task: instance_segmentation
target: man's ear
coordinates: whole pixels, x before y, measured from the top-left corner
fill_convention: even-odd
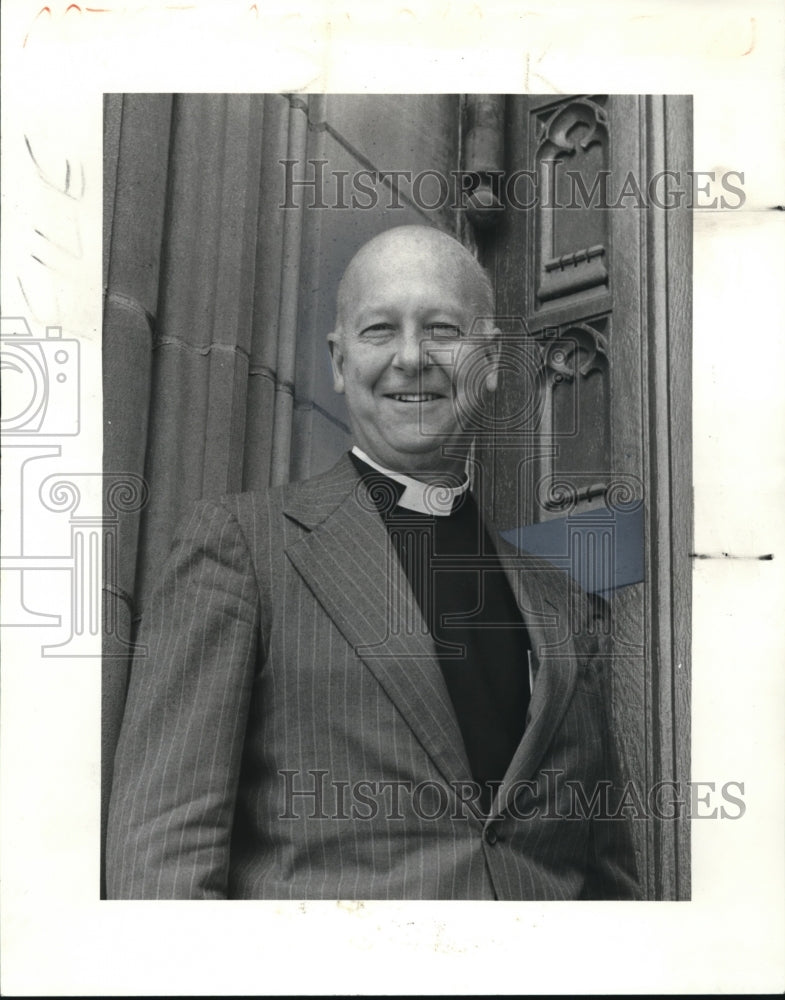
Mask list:
[[[341,394],[344,392],[344,377],[343,372],[344,360],[344,356],[342,348],[342,338],[340,332],[334,331],[327,335],[328,346],[333,372],[333,384],[335,392]]]
[[[501,355],[501,332],[498,328],[494,327],[487,335],[490,342],[487,348],[487,372],[485,380],[485,385],[488,391],[492,393],[496,391],[498,383],[498,378]]]

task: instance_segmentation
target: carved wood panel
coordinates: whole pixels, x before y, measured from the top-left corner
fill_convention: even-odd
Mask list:
[[[539,304],[609,284],[609,224],[599,188],[608,171],[609,155],[609,129],[604,97],[579,97],[533,112],[535,153],[534,160],[538,183],[536,214],[536,249],[537,271],[536,294]]]
[[[656,169],[690,167],[687,105],[675,98],[580,95],[507,98],[504,169],[536,179],[536,196],[523,208],[512,200],[505,205],[495,229],[476,233],[480,256],[495,276],[497,311],[507,317],[504,329],[527,341],[535,372],[522,380],[511,365],[502,375],[496,405],[500,418],[525,409],[527,395],[537,394],[536,421],[485,449],[483,460],[492,471],[486,497],[498,526],[524,538],[529,526],[553,527],[564,521],[564,567],[583,575],[611,606],[614,729],[619,737],[625,773],[643,795],[657,780],[689,780],[688,664],[689,607],[675,608],[674,595],[689,592],[685,550],[670,532],[686,537],[677,519],[689,515],[688,451],[683,435],[675,452],[683,480],[674,480],[670,438],[675,408],[687,423],[688,364],[682,347],[689,334],[688,299],[665,292],[671,269],[688,271],[689,215],[657,212],[630,201],[613,204],[608,192],[631,172],[643,185]],[[633,824],[639,864],[648,898],[689,898],[689,849],[687,823],[647,817]],[[636,573],[619,583],[617,560],[621,524],[619,503],[635,510],[639,563]],[[671,376],[678,391],[671,397],[666,374],[673,331],[679,332],[680,369]],[[674,137],[668,154],[666,119]]]

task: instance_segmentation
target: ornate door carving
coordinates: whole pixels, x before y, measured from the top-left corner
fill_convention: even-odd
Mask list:
[[[630,812],[635,818],[636,846],[649,898],[689,898],[688,821],[676,808],[677,819],[658,818],[646,798],[660,781],[689,781],[689,622],[690,480],[689,425],[690,218],[687,207],[664,210],[649,194],[662,170],[673,170],[685,184],[690,166],[689,103],[685,98],[585,95],[552,97],[518,96],[506,98],[503,172],[492,181],[500,206],[492,226],[474,229],[480,255],[493,274],[508,347],[497,405],[498,441],[484,446],[487,498],[497,524],[525,548],[540,544],[611,607],[614,725],[620,735],[625,770],[634,785]]]

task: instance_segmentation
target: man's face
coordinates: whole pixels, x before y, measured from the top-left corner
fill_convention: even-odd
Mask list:
[[[490,333],[478,344],[478,278],[453,254],[439,253],[428,241],[410,238],[366,256],[350,271],[338,330],[329,337],[336,391],[345,393],[356,444],[378,463],[397,472],[434,473],[460,469],[468,443],[469,422],[485,392],[496,389],[495,340]]]

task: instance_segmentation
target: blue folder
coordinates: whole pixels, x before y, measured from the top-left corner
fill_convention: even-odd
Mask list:
[[[502,536],[516,547],[545,559],[569,573],[588,592],[602,595],[644,580],[644,503],[637,501],[632,504],[573,513],[564,517],[501,531]]]

